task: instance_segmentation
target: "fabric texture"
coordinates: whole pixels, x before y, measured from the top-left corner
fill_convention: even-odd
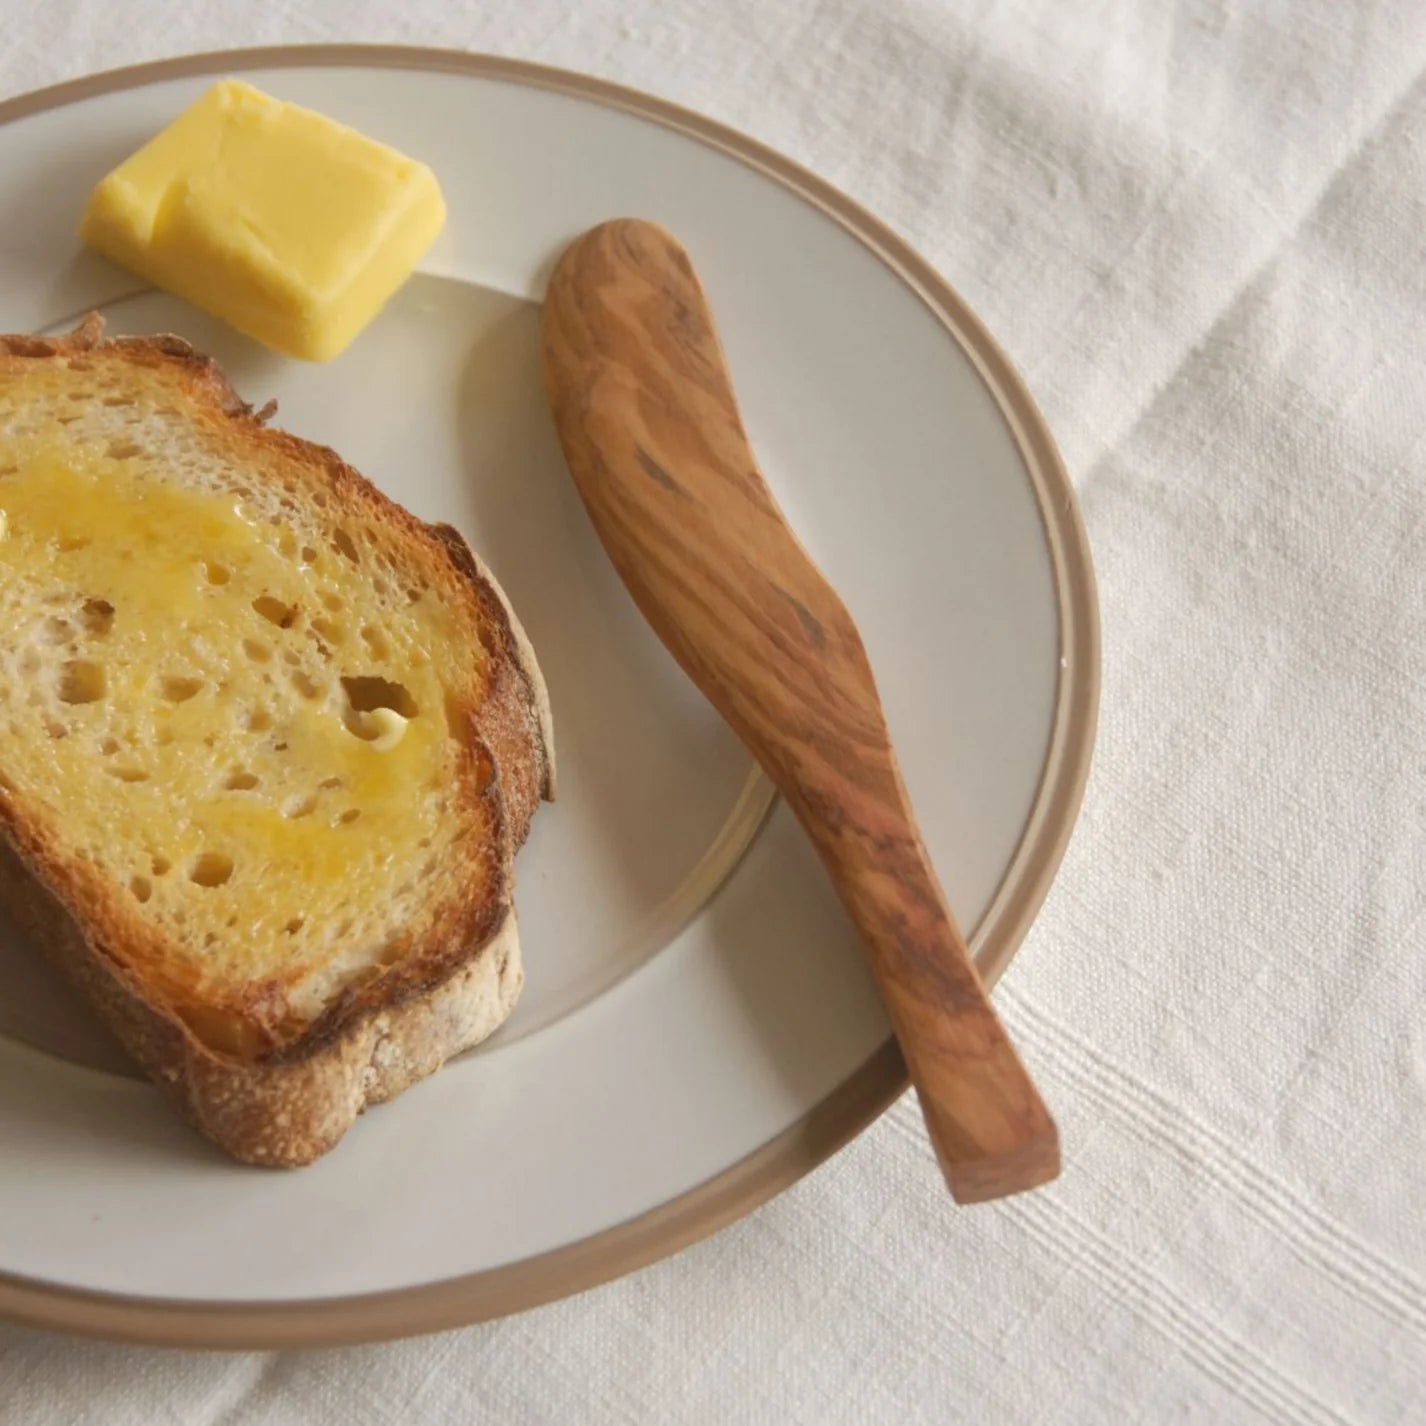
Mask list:
[[[1100,580],[1105,639],[1101,732],[1083,815],[1059,879],[997,998],[1061,1119],[1067,1168],[1050,1191],[969,1212],[947,1204],[909,1097],[827,1166],[745,1221],[671,1260],[577,1298],[498,1323],[389,1346],[312,1353],[205,1355],[88,1344],[0,1326],[0,1424],[401,1422],[1412,1423],[1426,1420],[1426,283],[1426,7],[1417,0],[988,0],[563,2],[551,0],[413,0],[408,6],[293,0],[257,7],[81,2],[11,8],[0,34],[0,92],[171,53],[247,44],[365,39],[485,49],[592,71],[710,113],[797,158],[885,218],[945,273],[1004,345],[1044,410],[1079,489]]]

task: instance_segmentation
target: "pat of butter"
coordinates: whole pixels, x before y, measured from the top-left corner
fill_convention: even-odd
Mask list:
[[[384,752],[396,747],[405,735],[409,720],[394,709],[378,707],[368,711],[357,713],[351,721],[351,731],[367,742],[373,751]]]
[[[324,361],[340,353],[406,279],[442,228],[446,211],[436,179],[426,166],[310,110],[275,100],[244,82],[227,79],[215,85],[151,140],[100,182],[90,197],[79,231],[83,242],[142,276],[222,318],[246,334],[293,356]]]

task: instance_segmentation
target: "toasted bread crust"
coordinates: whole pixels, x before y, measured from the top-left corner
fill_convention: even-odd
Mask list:
[[[314,1161],[337,1143],[365,1107],[389,1099],[489,1035],[508,1017],[524,984],[514,907],[505,906],[495,929],[467,947],[454,948],[445,974],[422,986],[408,986],[404,995],[361,1007],[305,1046],[303,1053],[252,1063],[237,1062],[206,1047],[181,1020],[156,1004],[46,884],[46,879],[0,839],[0,903],[96,1012],[134,1059],[171,1096],[186,1119],[233,1158],[260,1166],[299,1167]]]
[[[459,779],[461,803],[488,835],[476,850],[469,892],[431,910],[396,963],[343,994],[295,1038],[252,1055],[225,1054],[204,1041],[143,976],[145,956],[133,913],[95,869],[64,857],[21,792],[0,787],[0,900],[91,1004],[141,1066],[176,1099],[186,1117],[224,1150],[247,1163],[292,1166],[308,1163],[334,1145],[366,1105],[389,1098],[495,1030],[512,1009],[523,981],[513,907],[513,858],[541,798],[552,798],[554,775],[547,697],[534,657],[498,586],[452,527],[425,525],[385,497],[333,452],[265,425],[273,407],[257,412],[238,398],[215,363],[176,337],[102,339],[102,322],[92,315],[67,338],[0,336],[0,357],[82,359],[86,352],[179,374],[196,419],[221,426],[223,440],[281,457],[363,518],[406,536],[426,569],[464,588],[477,609],[486,661],[481,699],[466,711],[470,732]]]
[[[555,797],[555,767],[548,696],[532,650],[499,585],[457,529],[444,523],[431,526],[431,532],[443,543],[453,566],[467,579],[480,600],[490,637],[486,645],[493,671],[489,692],[481,713],[482,731],[502,772],[506,802],[516,847],[522,846],[538,803]],[[533,760],[523,751],[533,742],[543,755]]]

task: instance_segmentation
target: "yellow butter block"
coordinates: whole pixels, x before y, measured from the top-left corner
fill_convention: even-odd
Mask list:
[[[224,79],[98,184],[89,199],[79,231],[83,242],[150,281],[219,316],[246,334],[292,356],[322,361],[339,354],[407,278],[443,226],[445,207],[436,179],[428,167],[315,112],[273,99],[246,83]]]

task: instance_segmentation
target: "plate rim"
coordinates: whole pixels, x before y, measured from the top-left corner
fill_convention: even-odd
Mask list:
[[[1100,614],[1091,557],[1074,490],[1046,423],[1009,358],[950,284],[895,231],[833,185],[755,138],[677,104],[603,78],[511,57],[440,48],[382,44],[321,43],[213,50],[118,68],[71,79],[0,102],[0,125],[103,94],[229,70],[317,67],[437,70],[561,93],[650,120],[740,161],[814,206],[857,240],[908,285],[971,362],[1007,424],[1031,483],[1050,558],[1058,612],[1060,666],[1048,749],[1021,837],[989,906],[969,937],[982,978],[991,986],[1014,955],[1045,898],[1077,820],[1093,753],[1100,689]],[[492,1320],[584,1291],[670,1255],[751,1212],[836,1153],[900,1097],[909,1084],[897,1043],[889,1037],[859,1069],[788,1129],[696,1187],[626,1222],[544,1254],[477,1273],[374,1293],[276,1302],[213,1302],[90,1291],[0,1271],[0,1320],[61,1332],[144,1344],[236,1350],[329,1346],[395,1339]]]

